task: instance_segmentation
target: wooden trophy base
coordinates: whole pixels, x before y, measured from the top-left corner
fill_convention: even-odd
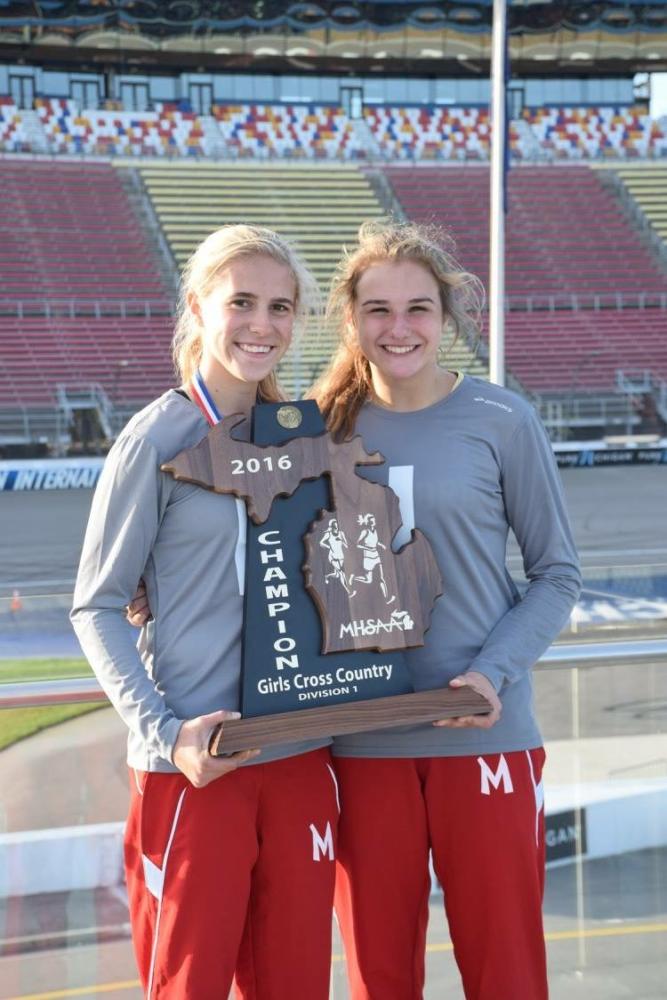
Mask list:
[[[317,707],[290,712],[225,721],[214,730],[209,745],[212,756],[222,756],[246,749],[250,749],[372,730],[377,730],[461,716],[489,714],[491,706],[483,696],[469,687],[432,690],[323,707]]]

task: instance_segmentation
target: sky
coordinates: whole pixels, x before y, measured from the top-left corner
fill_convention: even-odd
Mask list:
[[[651,77],[651,105],[650,112],[652,117],[659,118],[667,114],[667,73],[654,73]]]

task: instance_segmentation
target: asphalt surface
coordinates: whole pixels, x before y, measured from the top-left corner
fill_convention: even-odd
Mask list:
[[[629,467],[562,470],[562,477],[574,532],[586,575],[591,578],[612,571],[646,571],[650,566],[667,575],[667,467]],[[0,494],[0,598],[9,596],[15,587],[25,594],[71,593],[92,495],[91,490],[45,491]],[[514,567],[520,563],[516,550],[510,548],[510,564]]]
[[[627,468],[566,469],[561,473],[585,578],[585,589],[576,612],[580,627],[630,620],[660,619],[667,624],[667,467],[638,467]],[[92,496],[90,489],[46,492],[0,493],[0,657],[79,655],[80,650],[68,623],[67,615]],[[511,540],[507,556],[511,571],[520,580],[522,573],[521,556]],[[21,613],[13,616],[10,608],[12,592],[20,593]]]

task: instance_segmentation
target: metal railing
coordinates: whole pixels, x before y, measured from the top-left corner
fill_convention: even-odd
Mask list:
[[[21,319],[32,316],[51,318],[104,317],[134,317],[172,316],[176,303],[168,294],[163,299],[141,299],[129,298],[101,299],[54,298],[28,299],[4,296],[0,298],[0,317],[14,317]],[[614,293],[575,293],[520,295],[505,296],[505,312],[525,312],[592,311],[636,309],[643,310],[667,310],[667,292],[643,292],[637,293],[618,292]]]
[[[580,400],[542,400],[537,407],[538,412],[553,441],[560,442],[570,440],[572,430],[583,428],[597,428],[602,432],[613,431],[631,435],[640,423],[640,417],[632,411],[629,405],[618,405],[610,398],[602,397],[598,399]]]
[[[45,297],[37,299],[0,298],[0,317],[6,316],[21,319],[31,316],[51,318],[104,317],[119,317],[124,319],[131,316],[148,318],[173,314],[175,303],[166,296],[161,299],[78,299],[73,297],[61,298]]]
[[[380,148],[340,147],[333,152],[319,147],[311,152],[295,147],[279,151],[269,147],[240,149],[224,145],[224,138],[221,133],[222,143],[216,148],[189,148],[187,152],[182,148],[169,147],[161,151],[146,148],[136,153],[129,149],[113,153],[102,147],[88,151],[73,148],[59,149],[45,137],[43,149],[26,138],[13,141],[5,137],[0,144],[0,157],[24,156],[61,160],[66,159],[87,162],[108,162],[116,158],[153,162],[177,161],[190,162],[255,162],[345,164],[355,163],[388,164],[404,163],[413,166],[445,165],[449,163],[489,166],[489,149],[484,147],[443,149],[417,148],[398,152],[393,148],[382,148],[381,141],[376,139]],[[537,145],[530,144],[530,148],[510,151],[511,166],[563,166],[605,162],[623,165],[645,161],[664,163],[667,159],[667,150],[649,146],[642,150],[601,147],[592,154],[582,149],[570,149],[565,156],[561,151],[542,146],[538,138]]]
[[[662,659],[667,661],[667,638],[656,639],[600,642],[558,643],[549,648],[536,665],[536,669],[591,667],[606,665],[620,666],[639,665]],[[0,688],[0,709],[33,707],[106,701],[106,696],[93,676],[77,678],[1,683]]]
[[[24,406],[17,401],[9,403],[5,399],[3,408],[0,412],[0,444],[45,444],[52,445],[67,438],[67,426],[63,415],[54,404],[49,408]]]
[[[635,309],[645,310],[650,309],[667,310],[667,292],[651,292],[629,293],[617,292],[608,294],[584,293],[535,295],[527,296],[507,296],[505,300],[505,311],[545,312],[591,310],[593,311]]]

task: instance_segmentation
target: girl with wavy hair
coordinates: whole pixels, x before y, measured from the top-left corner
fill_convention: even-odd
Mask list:
[[[341,800],[336,908],[345,943],[353,1000],[417,1000],[423,996],[426,927],[430,889],[429,854],[442,887],[454,950],[467,1000],[546,1000],[547,982],[541,911],[544,876],[542,769],[545,751],[533,710],[531,668],[566,623],[581,586],[578,565],[550,443],[531,405],[517,394],[446,367],[442,343],[476,326],[481,306],[481,285],[460,268],[438,232],[410,224],[371,222],[360,227],[358,246],[344,255],[333,283],[329,311],[340,332],[339,350],[312,393],[337,437],[361,434],[367,451],[381,451],[387,463],[363,470],[365,476],[392,486],[400,498],[403,527],[394,543],[402,544],[416,525],[430,539],[444,582],[423,647],[406,653],[415,690],[468,685],[489,699],[490,714],[335,738],[333,749]],[[520,546],[529,587],[521,595],[506,569],[506,544],[511,529]]]

